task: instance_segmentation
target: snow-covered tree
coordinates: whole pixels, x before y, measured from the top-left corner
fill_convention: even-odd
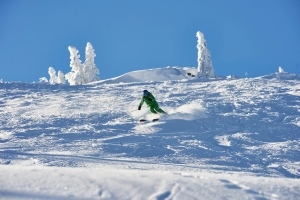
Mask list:
[[[205,40],[204,37],[203,32],[202,34],[199,30],[196,34],[196,35],[198,39],[197,50],[198,48],[198,77],[215,77],[214,69],[213,68],[209,50],[207,49],[207,45]]]
[[[58,83],[63,84],[65,84],[66,80],[65,81],[65,77],[62,71],[59,70],[58,73]]]
[[[39,77],[39,82],[42,83],[48,83],[48,79],[45,77],[41,77],[40,79]],[[1,83],[1,79],[0,81]]]
[[[96,66],[94,62],[94,58],[96,55],[92,46],[90,42],[88,42],[86,48],[86,59],[84,64],[81,63],[80,56],[78,53],[78,50],[74,47],[69,46],[70,55],[71,63],[70,61],[71,72],[67,73],[65,76],[68,81],[70,85],[74,85],[83,84],[91,82],[101,80],[95,74],[99,74],[99,70]]]
[[[85,82],[87,83],[100,80],[96,75],[99,74],[99,70],[96,66],[94,62],[94,58],[96,55],[94,52],[93,46],[92,46],[90,42],[88,42],[86,48],[85,55],[86,59],[85,61],[83,70]]]
[[[278,71],[279,69],[279,73],[284,73],[284,72],[283,68],[279,66],[279,67]]]
[[[68,48],[70,52],[70,62],[71,72],[67,73],[65,76],[66,78],[70,84],[71,85],[75,85],[82,84],[86,83],[84,79],[83,65],[81,64],[80,55],[78,54],[78,50],[74,47],[69,46]]]
[[[58,71],[58,76],[56,76],[56,72],[54,68],[53,67],[49,67],[48,72],[50,76],[50,81],[49,79],[50,84],[65,84],[65,79],[64,74],[60,71]],[[47,82],[49,81],[46,78],[41,80],[40,78],[40,81]]]
[[[56,84],[60,81],[58,81],[58,77],[56,76],[56,72],[54,68],[50,67],[49,66],[48,72],[50,76],[50,81],[49,79],[50,84]]]

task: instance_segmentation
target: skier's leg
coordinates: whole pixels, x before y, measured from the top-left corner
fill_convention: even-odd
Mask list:
[[[155,111],[155,107],[154,106],[150,106],[149,108],[150,112],[156,114],[158,112]]]
[[[158,113],[167,113],[165,111],[158,107],[159,108],[155,109]]]
[[[157,106],[154,108],[157,113],[166,113],[166,112],[162,110],[162,109]]]

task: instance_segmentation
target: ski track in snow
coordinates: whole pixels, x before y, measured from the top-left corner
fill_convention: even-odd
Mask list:
[[[289,178],[300,178],[300,86],[300,79],[267,76],[250,79],[218,80],[187,80],[156,82],[107,84],[99,83],[83,86],[75,86],[17,83],[0,83],[0,111],[2,115],[0,122],[0,164],[18,166],[47,166],[97,169],[102,168],[149,170],[166,170],[171,172],[182,171],[193,173],[199,172],[222,173],[226,172],[239,173],[254,176]],[[160,121],[141,123],[137,121],[140,117],[152,118],[144,104],[141,111],[136,111],[144,88],[153,93],[160,105],[170,116],[161,116]],[[156,192],[148,195],[149,199],[180,199],[180,191],[185,190],[184,183],[163,182],[158,183]],[[234,181],[222,179],[217,183],[230,190],[238,190],[253,194],[258,199],[277,199],[277,195],[261,194],[258,190]],[[98,196],[109,199],[116,193],[104,189],[97,192]]]

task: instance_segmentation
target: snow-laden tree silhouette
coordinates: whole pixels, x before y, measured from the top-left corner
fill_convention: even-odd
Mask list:
[[[90,42],[88,42],[86,47],[85,56],[86,59],[84,65],[83,63],[83,68],[84,78],[86,83],[92,82],[100,80],[97,76],[98,73],[99,75],[99,70],[96,66],[94,62],[94,58],[96,55],[94,51],[93,47]]]
[[[65,76],[62,71],[59,70],[58,73],[58,78],[59,84],[65,84],[66,81]]]
[[[207,44],[203,34],[199,30],[196,34],[196,35],[198,39],[197,43],[198,55],[198,76],[199,78],[203,77],[207,77],[211,78],[216,76],[215,75],[212,63],[210,56],[210,53],[207,47]]]
[[[56,72],[54,68],[53,67],[49,67],[48,72],[50,76],[50,78],[49,83],[52,84],[65,84],[65,78],[63,72],[62,73],[59,69],[58,74],[58,76],[56,76]],[[45,81],[45,79],[42,80]]]
[[[54,68],[50,67],[49,66],[48,73],[50,77],[50,81],[49,79],[50,84],[54,84],[58,82],[58,77],[56,76],[56,72]]]
[[[74,47],[70,46],[68,48],[70,52],[70,67],[72,68],[70,72],[65,75],[66,78],[70,84],[71,85],[78,85],[86,83],[84,79],[83,66],[82,62],[81,64],[80,55],[78,54],[78,50]]]
[[[94,62],[94,58],[96,55],[92,46],[88,41],[86,48],[86,59],[84,65],[80,59],[79,51],[74,47],[70,46],[68,48],[70,52],[70,62],[71,72],[67,73],[65,76],[68,81],[71,85],[78,85],[100,80],[95,74],[99,74],[99,70],[96,66]]]

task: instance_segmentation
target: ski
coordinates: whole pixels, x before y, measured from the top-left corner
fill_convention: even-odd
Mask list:
[[[143,119],[138,120],[141,122],[149,121],[149,120]],[[154,122],[159,120],[159,118],[154,119],[150,120],[151,121]]]

